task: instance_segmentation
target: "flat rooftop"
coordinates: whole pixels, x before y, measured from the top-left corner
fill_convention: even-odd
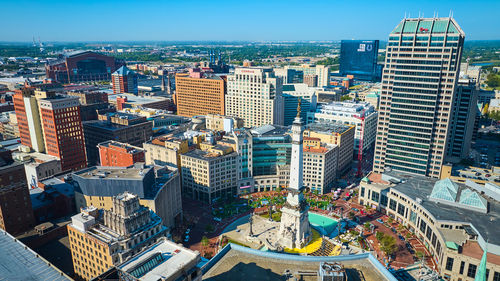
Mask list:
[[[200,256],[198,252],[195,252],[166,239],[162,239],[162,241],[151,246],[134,257],[134,258],[119,266],[119,269],[129,274],[142,281],[148,281],[167,280],[183,271],[184,266],[191,263],[196,264],[200,261]]]
[[[234,156],[237,155],[237,152],[233,152],[223,155],[216,153],[205,151],[198,149],[194,149],[184,154],[182,154],[190,157],[197,158],[203,160],[208,160],[226,156],[230,155]],[[218,148],[217,146],[214,148]],[[221,147],[223,146],[218,146]]]
[[[3,280],[22,280],[41,281],[50,280],[55,281],[72,280],[72,279],[25,245],[0,228],[0,278]]]
[[[96,166],[81,170],[73,173],[75,175],[88,179],[109,179],[138,180],[142,180],[152,167],[145,165],[143,166],[139,165],[127,167],[126,168],[122,167],[100,166]]]
[[[128,98],[126,103],[131,104],[141,105],[142,104],[147,104],[155,102],[165,101],[169,100],[169,99],[165,97],[155,96],[147,96],[145,97],[133,95],[133,94],[122,93],[120,94],[112,94],[108,95],[108,101],[111,103],[116,103],[117,97],[120,96]]]
[[[288,270],[299,280],[310,281],[317,281],[320,262],[337,262],[343,265],[349,280],[355,280],[377,281],[386,280],[395,281],[396,279],[370,254],[364,254],[344,256],[328,257],[320,257],[304,256],[266,252],[243,247],[238,245],[229,244],[202,268],[203,274],[203,280],[217,281],[234,280],[283,280],[283,273]]]
[[[109,147],[117,147],[126,149],[127,151],[132,153],[136,153],[144,151],[142,148],[131,145],[127,143],[117,142],[118,141],[109,140],[111,141],[106,141],[98,144],[98,146]]]
[[[31,152],[27,153],[25,152],[21,152],[17,151],[19,152],[13,152],[13,158],[20,160],[23,158],[31,157],[30,158],[35,161],[32,163],[27,164],[29,165],[37,165],[41,163],[53,161],[60,161],[57,157],[43,153],[35,152]]]
[[[269,124],[258,127],[252,128],[250,131],[251,134],[258,137],[279,136],[283,136],[289,133],[291,126],[270,125]]]
[[[404,182],[396,184],[391,188],[401,192],[414,200],[417,198],[423,199],[421,205],[438,220],[445,221],[452,221],[472,224],[480,233],[484,240],[496,245],[500,245],[500,212],[500,202],[486,198],[488,202],[488,213],[484,214],[472,211],[467,209],[446,204],[442,204],[429,200],[434,185],[438,179],[392,171],[383,173],[386,175],[404,180]],[[461,188],[465,188],[464,184],[456,183]]]
[[[306,124],[306,129],[308,129],[312,131],[323,133],[327,133],[331,134],[335,133],[340,134],[344,133],[353,127],[354,126],[351,126],[345,125],[341,123],[321,122],[319,123],[311,123],[307,125]]]

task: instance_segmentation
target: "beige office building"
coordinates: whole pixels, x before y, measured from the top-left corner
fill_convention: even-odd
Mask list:
[[[350,169],[353,158],[353,151],[355,131],[355,125],[345,125],[341,123],[312,123],[307,125],[304,131],[304,137],[314,138],[318,138],[321,142],[338,146],[337,171],[337,176],[341,175]]]
[[[322,144],[320,138],[304,138],[303,151],[303,184],[313,192],[317,192],[320,194],[328,193],[332,188],[336,178],[338,154],[338,146],[332,145]]]
[[[72,222],[68,226],[69,241],[75,273],[81,280],[90,280],[104,272],[111,266],[120,264],[130,259],[141,250],[154,243],[166,235],[167,229],[162,223],[162,219],[153,212],[139,204],[138,196],[128,193],[124,193],[113,197],[111,210],[99,210],[92,206],[86,208],[80,213],[72,217]]]
[[[256,127],[270,124],[283,125],[284,119],[284,107],[282,95],[282,87],[283,83],[281,77],[275,77],[272,69],[258,68],[236,68],[234,74],[228,76],[226,100],[226,115],[231,116],[235,116],[243,119],[245,127]]]
[[[145,151],[145,160],[147,165],[157,165],[180,169],[180,154],[187,152],[189,149],[187,140],[182,140],[175,137],[161,136],[154,139],[143,144],[143,147]]]
[[[219,145],[212,146],[206,145],[205,150],[197,149],[193,150],[181,155],[182,190],[184,195],[197,200],[208,202],[213,202],[214,199],[223,199],[231,198],[237,194],[237,187],[238,171],[237,166],[238,156],[237,152],[233,152],[233,148]]]

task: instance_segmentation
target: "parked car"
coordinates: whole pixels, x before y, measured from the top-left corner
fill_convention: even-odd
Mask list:
[[[393,233],[397,233],[396,229],[392,227],[391,226],[391,230]]]
[[[384,223],[382,219],[377,219],[376,221],[382,224]]]
[[[398,234],[399,239],[403,241],[405,241],[405,238],[400,234]]]

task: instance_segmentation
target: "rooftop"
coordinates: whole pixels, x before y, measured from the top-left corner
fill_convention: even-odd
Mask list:
[[[34,161],[30,163],[26,163],[26,165],[31,165],[36,166],[42,163],[53,161],[60,161],[57,157],[43,153],[35,152],[29,152],[29,153],[17,151],[18,152],[13,152],[13,158],[19,161],[25,161],[32,160]]]
[[[184,154],[183,155],[204,160],[208,160],[226,156],[235,156],[239,153],[236,152],[232,152],[224,155],[222,155],[218,153],[211,152],[198,149],[194,149]],[[227,148],[224,146],[219,146],[219,147],[223,148]],[[217,149],[218,148],[216,144],[215,149]]]
[[[138,153],[145,150],[142,149],[142,148],[130,145],[131,144],[119,142],[110,140],[111,141],[106,141],[98,144],[98,148],[99,146],[108,147],[114,147],[123,148],[132,153]]]
[[[125,97],[127,98],[127,102],[125,103],[129,104],[142,105],[151,103],[156,102],[169,100],[169,99],[165,97],[155,96],[138,96],[131,94],[125,93],[121,93],[119,94],[112,94],[108,95],[108,99],[110,103],[114,103],[116,104],[117,97],[122,96],[120,97]]]
[[[113,75],[119,75],[124,76],[136,73],[132,71],[129,68],[124,65],[125,66],[122,66],[113,73]]]
[[[3,280],[29,280],[34,281],[51,280],[55,281],[72,280],[72,279],[25,245],[3,230],[0,229],[0,257],[0,275]]]
[[[464,33],[454,19],[450,17],[445,18],[406,18],[401,21],[398,25],[390,34],[453,34],[460,35],[464,36]]]
[[[500,236],[497,234],[500,233],[500,202],[491,199],[487,199],[489,209],[488,213],[484,214],[472,211],[466,208],[451,204],[444,204],[438,201],[429,199],[436,183],[438,179],[392,171],[383,173],[381,181],[386,184],[390,178],[402,180],[402,182],[395,184],[392,188],[404,194],[414,200],[418,198],[422,199],[421,205],[438,220],[445,221],[453,221],[467,223],[471,224],[480,234],[484,240],[496,245],[500,245]],[[465,187],[461,184],[457,184],[461,192]],[[372,179],[377,179],[377,176]]]
[[[50,205],[54,203],[58,194],[61,194],[67,197],[71,198],[75,196],[74,186],[59,179],[54,177],[40,181],[43,186],[44,184],[43,190],[41,187],[33,188],[29,189],[30,196],[33,209],[36,209],[46,205]]]
[[[395,281],[396,279],[370,254],[362,254],[345,256],[327,257],[302,256],[261,251],[248,248],[233,244],[229,244],[214,257],[202,268],[203,274],[203,280],[208,280],[212,281],[219,280],[283,280],[283,273],[288,270],[298,279],[306,281],[318,280],[318,273],[320,262],[338,262],[344,266],[349,280],[354,280],[379,281],[386,280]]]
[[[197,264],[200,259],[199,253],[192,251],[166,239],[162,239],[160,242],[155,244],[136,255],[135,257],[119,266],[120,270],[129,274],[142,281],[156,281],[160,279],[167,280],[172,277],[181,273],[185,266],[190,263]]]
[[[348,114],[352,114],[365,115],[369,113],[373,113],[375,110],[374,106],[367,102],[332,102],[332,103],[321,105],[317,107],[316,113],[331,114],[339,113]]]
[[[343,123],[324,122],[320,122],[318,123],[311,123],[307,125],[306,124],[306,129],[308,129],[312,131],[323,133],[334,134],[342,134],[349,130],[350,129],[354,127],[352,126],[343,124]]]
[[[115,180],[119,179],[126,180],[142,180],[144,177],[153,167],[145,165],[139,164],[135,164],[137,165],[126,167],[98,166],[88,168],[75,172],[73,174],[83,178],[90,179],[104,179],[106,178]]]
[[[251,134],[259,137],[264,136],[282,136],[286,134],[290,131],[290,126],[271,125],[267,124],[269,125],[265,125],[258,127],[252,128],[250,131]]]

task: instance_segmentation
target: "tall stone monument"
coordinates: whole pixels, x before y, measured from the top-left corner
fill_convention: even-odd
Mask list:
[[[308,211],[309,207],[304,197],[303,174],[303,133],[304,127],[300,116],[301,110],[301,103],[299,98],[298,113],[294,121],[292,127],[292,150],[290,172],[290,182],[286,201],[282,209],[282,213],[280,227],[278,233],[278,242],[282,247],[289,248],[301,248],[307,245],[310,241],[312,236],[311,229],[308,218]]]

